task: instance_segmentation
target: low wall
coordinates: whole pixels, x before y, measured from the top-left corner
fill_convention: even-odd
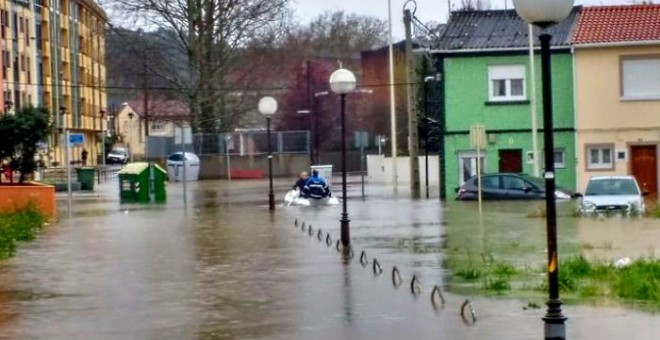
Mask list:
[[[48,216],[49,219],[56,219],[57,213],[55,194],[55,188],[51,186],[33,183],[24,185],[4,185],[0,186],[0,211],[13,211],[21,208],[31,202],[36,204],[38,209]]]
[[[368,175],[369,182],[380,183],[392,183],[393,162],[391,157],[385,157],[381,155],[367,155]],[[397,173],[398,183],[410,183],[410,157],[397,157]],[[437,156],[429,156],[429,185],[439,185],[439,157]],[[420,180],[424,184],[425,174],[425,156],[419,156]]]
[[[296,175],[303,170],[309,169],[310,164],[308,155],[294,154],[282,154],[280,155],[273,155],[273,175],[276,177],[284,177]],[[200,179],[227,179],[227,156],[215,155],[205,155],[200,157],[201,164],[200,169]],[[257,156],[231,156],[229,162],[231,169],[261,169],[266,177],[268,173],[268,158],[264,154]]]
[[[295,176],[302,171],[310,169],[310,158],[309,154],[278,154],[273,156],[273,167],[274,177],[286,177]],[[200,172],[200,179],[227,179],[227,157],[223,155],[201,155],[200,158],[201,163]],[[261,169],[266,177],[268,173],[267,155],[239,156],[231,155],[229,162],[232,169]],[[341,171],[341,152],[322,152],[319,156],[321,165],[333,165],[333,172],[337,173]],[[360,152],[356,150],[347,151],[347,172],[353,172],[360,171]],[[367,162],[365,159],[364,166],[364,170],[367,171]]]

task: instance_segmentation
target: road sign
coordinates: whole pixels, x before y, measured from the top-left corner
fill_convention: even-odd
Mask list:
[[[355,131],[354,134],[354,144],[356,148],[364,147],[368,147],[369,145],[369,135],[367,131]]]
[[[70,133],[69,136],[69,144],[70,146],[81,145],[84,143],[84,134],[82,133]]]
[[[185,127],[181,127],[174,130],[175,134],[174,143],[178,145],[182,143],[182,139],[185,144],[192,144],[192,128],[188,126],[183,126]]]
[[[475,124],[470,127],[470,139],[471,145],[473,148],[477,148],[481,149],[485,147],[486,136],[485,133],[485,128],[484,126],[479,124]]]

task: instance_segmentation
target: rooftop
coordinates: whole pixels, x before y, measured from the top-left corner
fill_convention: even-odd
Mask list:
[[[483,50],[523,49],[529,47],[528,24],[521,19],[514,10],[485,10],[483,11],[462,11],[452,12],[439,44],[438,49],[442,51],[456,51]],[[575,6],[568,18],[548,30],[553,37],[550,45],[557,47],[566,47],[570,46],[574,25],[582,6]],[[538,32],[535,27],[534,43],[539,45]]]
[[[573,38],[573,44],[588,44],[643,41],[652,41],[656,40],[660,41],[660,5],[648,4],[650,5],[630,5],[608,6],[585,7],[582,12],[578,20]]]

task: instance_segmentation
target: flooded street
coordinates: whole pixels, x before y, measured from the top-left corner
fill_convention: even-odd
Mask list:
[[[61,221],[44,229],[36,241],[21,245],[16,257],[0,263],[0,338],[19,339],[342,339],[401,339],[413,336],[418,339],[542,339],[544,309],[523,309],[529,300],[497,297],[465,296],[445,292],[446,306],[435,311],[429,299],[433,285],[443,285],[443,244],[449,231],[465,225],[464,233],[451,234],[447,242],[478,250],[508,248],[517,239],[533,239],[534,247],[507,252],[511,257],[544,263],[544,219],[528,219],[520,204],[485,205],[484,223],[480,227],[473,205],[452,202],[444,209],[436,199],[411,202],[404,191],[396,198],[389,188],[367,187],[368,198],[361,200],[359,185],[349,187],[349,212],[355,258],[345,264],[334,246],[327,247],[324,236],[329,233],[333,241],[339,238],[340,207],[303,208],[279,206],[273,215],[268,211],[266,181],[188,183],[187,205],[182,204],[182,184],[169,184],[167,205],[120,205],[115,184],[104,184],[93,194],[75,195],[73,217],[66,219],[66,211],[60,211]],[[585,251],[589,257],[606,258],[658,255],[660,251],[660,228],[658,220],[598,219],[563,219],[560,223],[560,251]],[[633,334],[636,339],[655,339],[660,333],[660,315],[625,307],[592,306],[570,303],[564,307],[569,339],[624,339]],[[458,311],[467,297],[471,300],[479,321],[465,324]],[[422,293],[415,298],[408,286],[413,273],[422,281]],[[398,266],[405,282],[396,289],[390,278],[392,266]],[[313,225],[313,235],[293,226],[296,219]],[[277,182],[276,198],[280,201],[291,182]],[[375,256],[385,271],[376,277],[370,267]],[[370,264],[363,268],[358,258],[364,249]],[[59,206],[66,209],[65,196],[60,196]],[[322,241],[317,239],[317,229],[322,228]]]

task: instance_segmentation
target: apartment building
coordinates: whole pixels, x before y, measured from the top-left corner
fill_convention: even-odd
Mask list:
[[[88,164],[96,164],[101,148],[101,134],[106,128],[102,114],[106,106],[105,73],[105,33],[107,17],[103,10],[92,0],[0,0],[0,18],[2,82],[1,100],[5,106],[3,112],[11,114],[15,109],[30,105],[46,107],[51,114],[57,131],[48,143],[48,149],[42,152],[49,165],[63,165],[65,150],[62,136],[66,131],[84,133],[85,143],[72,149],[73,161],[85,148],[89,155]]]

